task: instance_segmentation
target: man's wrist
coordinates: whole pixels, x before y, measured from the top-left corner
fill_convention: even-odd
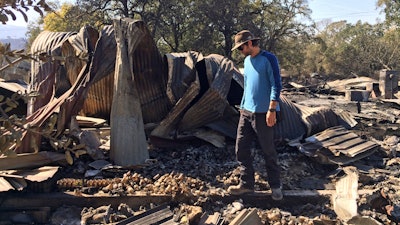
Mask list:
[[[269,108],[268,111],[271,112],[276,112],[276,108]]]

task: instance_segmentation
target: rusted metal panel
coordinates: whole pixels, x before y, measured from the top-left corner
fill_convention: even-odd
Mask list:
[[[111,107],[113,84],[113,72],[115,64],[115,40],[113,32],[110,26],[106,26],[100,33],[92,28],[90,29],[82,30],[76,35],[69,38],[68,42],[64,44],[65,46],[69,42],[71,46],[68,50],[74,49],[74,52],[67,52],[67,48],[63,52],[63,56],[65,56],[65,68],[69,82],[75,83],[78,77],[79,72],[87,61],[81,60],[87,58],[89,53],[94,54],[92,63],[90,69],[93,79],[92,84],[89,89],[87,96],[80,111],[80,115],[89,116],[94,116],[108,119]],[[71,53],[78,55],[80,57],[71,57]],[[86,41],[84,37],[84,33],[89,37]]]
[[[49,74],[55,73],[55,82],[49,82],[47,86],[55,85],[56,92],[55,96],[59,97],[72,87],[77,80],[79,74],[84,66],[91,62],[90,73],[94,76],[93,81],[96,85],[89,90],[89,97],[85,99],[84,105],[81,111],[81,115],[97,116],[108,119],[111,107],[113,83],[113,74],[115,63],[115,40],[112,26],[106,26],[100,33],[91,27],[85,27],[81,29],[79,33],[65,32],[42,32],[33,44],[32,53],[37,53],[36,57],[41,58],[40,54],[46,53],[49,57],[57,60],[44,63],[40,63],[32,62],[33,80],[32,84],[30,85],[31,91],[37,90],[37,86],[42,83],[42,85]],[[34,103],[38,106],[32,106],[31,113],[49,101],[48,97],[44,104]],[[88,61],[89,54],[95,54],[92,62]],[[99,40],[99,36],[104,37]]]
[[[71,36],[77,34],[74,32],[58,32],[42,31],[38,36],[32,44],[31,49],[31,53],[34,55],[39,55],[43,53],[48,53],[46,54],[52,55],[52,51],[57,48],[65,41]]]
[[[307,128],[307,136],[309,136],[322,131],[326,129],[331,127],[338,126],[339,124],[339,120],[337,115],[331,108],[325,107],[320,107],[314,108],[306,106],[298,105],[297,104],[297,108],[300,109],[302,119],[305,124]]]
[[[67,41],[62,44],[62,51],[60,56],[62,58],[60,71],[57,74],[60,78],[57,83],[63,82],[64,86],[60,88],[61,84],[57,84],[59,89],[55,96],[59,96],[67,91],[76,81],[81,70],[86,64],[90,63],[88,60],[89,54],[93,54],[95,47],[96,43],[99,39],[99,32],[91,27],[82,27],[79,32],[75,35],[70,36]],[[106,63],[107,57],[103,57],[105,65]]]
[[[185,53],[176,53],[170,54],[164,58],[168,61],[169,69],[169,73],[168,90],[171,101],[177,101],[174,107],[163,121],[152,132],[152,136],[167,138],[171,139],[176,138],[177,130],[182,131],[187,131],[202,126],[206,126],[221,133],[230,137],[235,138],[238,118],[238,111],[232,106],[239,104],[243,91],[243,78],[238,69],[236,69],[231,61],[220,55],[212,54],[204,58],[191,52]],[[194,66],[196,67],[191,69],[192,62],[201,58]],[[180,89],[175,89],[175,86],[184,86]],[[178,94],[183,91],[185,94]],[[183,81],[180,79],[187,79]]]
[[[135,26],[136,26],[143,32],[145,36],[139,40],[139,44],[130,55],[130,61],[132,64],[132,69],[135,81],[135,87],[138,91],[139,97],[141,104],[143,115],[143,123],[159,122],[167,115],[172,106],[167,96],[166,92],[167,76],[166,69],[164,68],[163,59],[151,35],[143,21],[137,21]]]
[[[327,129],[321,132],[309,137],[304,140],[307,142],[300,147],[311,156],[318,157],[325,162],[335,163],[337,164],[344,165],[357,160],[361,158],[365,157],[373,153],[379,146],[379,145],[374,142],[362,139],[357,135],[341,126],[336,126]]]
[[[116,44],[114,34],[114,30],[112,26],[106,26],[101,31],[99,37],[99,32],[95,32],[95,30],[91,29],[87,32],[90,38],[85,45],[81,35],[70,39],[75,49],[79,49],[79,51],[82,55],[82,57],[86,57],[87,52],[94,52],[92,63],[90,69],[91,76],[93,76],[93,82],[88,91],[87,97],[84,101],[80,114],[86,116],[92,116],[109,119],[111,109],[114,80],[114,70],[115,64]],[[77,62],[69,64],[68,71],[74,71],[74,67],[79,63]],[[76,78],[69,76],[72,81],[75,82]],[[94,40],[98,43],[93,43]],[[78,73],[75,72],[76,77]],[[91,40],[91,37],[95,39]]]
[[[168,138],[170,139],[175,138],[176,134],[176,127],[183,115],[187,110],[190,106],[190,104],[193,100],[198,94],[200,89],[200,85],[197,78],[196,81],[192,83],[180,100],[174,106],[169,113],[151,133],[150,135],[164,138]]]
[[[339,123],[347,128],[351,128],[355,127],[358,123],[354,118],[353,115],[348,112],[343,110],[344,111],[336,112],[336,113],[339,117]]]
[[[85,26],[80,29],[79,33],[68,38],[68,43],[74,48],[76,53],[77,53],[76,56],[81,59],[87,59],[89,54],[92,54],[98,43],[97,42],[99,39],[100,35],[99,31],[98,31],[92,27],[88,26]],[[101,35],[103,35],[103,37],[105,33],[109,33],[110,29],[110,26],[105,26],[101,31]],[[102,39],[102,41],[114,41],[111,39]],[[113,36],[109,34],[108,34],[106,36]],[[105,54],[110,54],[107,52],[105,52]],[[86,40],[85,37],[89,37]]]
[[[203,57],[200,53],[192,51],[182,53],[171,53],[165,54],[164,59],[168,67],[168,71],[167,94],[172,104],[176,104],[184,95],[187,90],[191,85],[191,84],[197,80],[197,72],[195,66]]]
[[[186,131],[203,126],[204,125],[212,122],[221,118],[225,109],[228,105],[228,103],[223,97],[222,99],[218,90],[213,89],[209,89],[205,95],[194,105],[188,110],[181,121],[178,129],[181,131]]]
[[[179,130],[182,131],[193,129],[209,123],[219,119],[222,117],[225,109],[229,104],[227,98],[232,78],[232,74],[235,69],[233,62],[228,59],[218,55],[211,55],[204,58],[206,67],[211,67],[215,66],[219,67],[215,71],[213,82],[211,84],[209,89],[205,91],[203,96],[201,90],[200,93],[199,100],[193,104],[183,117],[179,125]],[[199,79],[201,84],[202,84],[201,80],[207,79],[207,74],[199,73]]]
[[[281,111],[280,115],[281,117],[280,121],[274,127],[274,131],[275,139],[281,139],[285,140],[286,139],[290,140],[302,137],[307,133],[305,124],[302,122],[300,109],[299,109],[297,104],[293,103],[282,94],[281,93],[280,99],[280,103],[279,103]]]
[[[81,115],[94,117],[103,118],[108,120],[110,116],[112,102],[113,94],[114,75],[110,75],[105,77],[91,86],[88,92],[87,98],[86,98],[82,109],[80,112]]]
[[[34,80],[33,83],[39,85],[39,93],[44,93],[46,97],[50,96],[48,102],[42,102],[43,106],[38,105],[35,111],[27,117],[27,125],[33,127],[41,128],[46,120],[55,113],[54,112],[58,111],[57,124],[57,132],[55,135],[61,134],[69,123],[72,115],[77,115],[81,108],[86,97],[88,89],[93,81],[93,74],[89,73],[90,64],[84,65],[79,74],[76,81],[71,88],[70,88],[58,98],[52,95],[52,91],[55,83],[54,79],[55,75],[53,71],[56,71],[58,63],[54,63],[46,62],[45,64],[50,63],[49,68],[50,66],[52,72],[49,74],[41,74],[44,76],[37,76],[44,79],[42,80]],[[31,140],[35,139],[39,140],[40,137],[32,137],[38,133],[35,133],[29,130],[23,132],[21,144],[15,151],[19,153],[33,151],[35,147],[31,145]],[[85,32],[80,32],[85,35],[82,39],[87,43],[90,36]],[[89,54],[88,62],[92,62],[92,56]],[[59,56],[59,52],[55,55]],[[45,86],[49,87],[51,88],[45,88]],[[40,143],[37,140],[36,143]]]
[[[199,93],[200,89],[200,84],[195,67],[195,63],[203,56],[195,52],[188,52],[184,53],[175,53],[165,54],[164,59],[168,68],[167,94],[170,101],[174,105],[168,114],[152,132],[150,135],[165,138],[172,138],[176,135],[170,132],[174,131],[182,116],[190,106],[190,104]]]
[[[31,80],[32,83],[28,86],[28,91],[30,94],[34,93],[34,96],[39,96],[36,98],[30,98],[28,104],[28,109],[27,116],[31,115],[40,108],[47,104],[53,96],[54,85],[57,69],[57,65],[51,62],[45,62],[37,69],[39,70],[32,71],[32,75],[35,79]]]
[[[236,137],[237,131],[237,127],[240,115],[238,111],[233,107],[231,106],[227,106],[224,111],[223,116],[218,120],[217,120],[205,125],[205,126],[210,128],[221,133],[230,138],[235,139]]]
[[[39,83],[44,80],[47,75],[46,73],[38,73],[40,67],[42,67],[42,64],[48,60],[54,60],[49,56],[61,56],[61,45],[71,36],[77,34],[73,32],[57,32],[43,31],[37,37],[32,44],[31,49],[31,53],[35,60],[31,64],[31,80],[33,87],[37,83]]]
[[[352,140],[358,137],[356,134],[352,133],[345,133],[345,134],[338,136],[335,137],[322,142],[324,146],[324,147],[328,147],[336,145],[340,143],[341,143]]]
[[[90,73],[95,75],[93,82],[95,83],[107,76],[113,76],[115,67],[116,47],[116,43],[114,34],[114,30],[113,26],[106,26],[101,30],[99,38],[97,42],[94,46],[96,51],[94,52],[92,64],[90,69]],[[113,87],[113,84],[108,83],[106,85]],[[95,35],[89,35],[90,37]],[[90,44],[90,39],[89,42]]]

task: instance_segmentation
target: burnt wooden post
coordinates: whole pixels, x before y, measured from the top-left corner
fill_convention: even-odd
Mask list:
[[[379,87],[381,92],[384,99],[393,99],[395,94],[398,92],[398,80],[399,73],[398,71],[386,70],[382,70],[380,71],[379,82]]]
[[[111,131],[110,155],[111,159],[115,164],[123,166],[129,166],[143,164],[145,160],[149,158],[141,108],[139,97],[137,91],[134,87],[134,76],[132,68],[132,57],[130,57],[135,50],[141,39],[143,33],[139,28],[135,26],[134,20],[128,19],[118,19],[114,21],[115,36],[117,44],[117,48],[114,83],[114,92],[110,119]]]

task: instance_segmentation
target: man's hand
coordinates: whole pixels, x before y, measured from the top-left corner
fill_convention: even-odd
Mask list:
[[[266,122],[267,126],[272,127],[275,125],[277,120],[276,119],[276,111],[273,112],[269,111],[268,111],[266,115]]]

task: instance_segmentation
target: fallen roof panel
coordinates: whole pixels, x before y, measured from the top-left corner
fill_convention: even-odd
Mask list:
[[[332,163],[340,164],[340,165],[349,163],[367,156],[373,153],[379,146],[379,145],[374,142],[362,139],[355,134],[341,126],[335,126],[337,127],[332,127],[305,139],[306,143],[301,145],[302,151],[311,156],[321,158],[323,162],[328,161]]]

